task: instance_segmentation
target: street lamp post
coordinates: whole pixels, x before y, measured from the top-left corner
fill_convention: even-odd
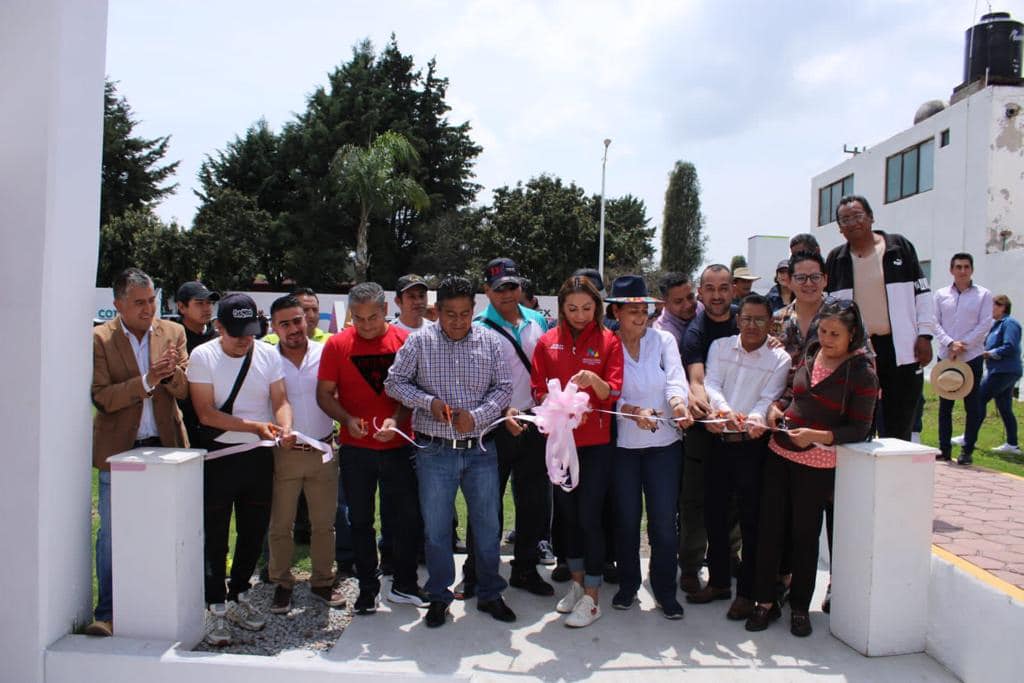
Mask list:
[[[604,278],[604,258],[605,224],[605,173],[608,148],[612,139],[604,139],[604,151],[602,163],[602,176],[601,185],[600,208],[599,250],[598,259],[598,270],[603,281]]]

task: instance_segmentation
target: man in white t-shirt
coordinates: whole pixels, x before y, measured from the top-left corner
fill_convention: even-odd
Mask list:
[[[428,286],[424,278],[415,274],[408,274],[399,278],[396,285],[396,295],[394,300],[399,312],[395,319],[391,323],[411,334],[420,330],[434,323],[424,317],[428,306]]]
[[[193,349],[188,370],[191,400],[203,429],[203,443],[194,444],[214,453],[229,446],[267,440],[279,440],[280,447],[289,448],[295,444],[292,428],[292,410],[288,401],[280,352],[270,345],[253,343],[260,327],[256,303],[244,294],[230,294],[219,302],[216,325],[221,336]],[[232,642],[226,619],[248,630],[260,630],[266,622],[251,606],[245,595],[267,532],[270,517],[273,482],[273,453],[270,447],[257,447],[206,461],[204,468],[205,594],[214,623],[205,640],[212,645],[224,645]],[[228,538],[232,510],[236,518],[236,543],[229,585],[225,585]],[[245,375],[235,392],[236,381]],[[213,437],[211,429],[222,433]]]

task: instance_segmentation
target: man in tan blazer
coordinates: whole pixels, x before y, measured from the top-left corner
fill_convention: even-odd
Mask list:
[[[100,526],[97,538],[96,559],[99,595],[93,621],[85,631],[92,635],[112,636],[112,583],[110,539],[110,473],[107,457],[138,447],[152,446],[183,447],[189,445],[176,399],[187,397],[188,385],[185,373],[188,359],[184,329],[181,325],[156,318],[156,299],[152,279],[139,269],[129,268],[119,275],[114,284],[114,304],[119,316],[93,329],[94,365],[91,392],[95,413],[93,435],[93,466],[99,470],[99,507]]]

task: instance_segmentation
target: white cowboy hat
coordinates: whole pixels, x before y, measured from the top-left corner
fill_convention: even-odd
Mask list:
[[[957,360],[946,359],[938,362],[932,369],[930,375],[930,381],[937,394],[942,398],[953,400],[961,399],[971,392],[974,384],[974,378],[973,371],[967,363]]]

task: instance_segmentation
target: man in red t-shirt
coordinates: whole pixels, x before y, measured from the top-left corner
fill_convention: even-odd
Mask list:
[[[357,285],[348,293],[353,325],[328,339],[322,354],[318,377],[317,400],[322,410],[339,422],[341,482],[348,502],[356,567],[360,590],[354,609],[357,614],[370,614],[376,611],[380,588],[374,514],[378,482],[381,489],[382,507],[388,506],[395,516],[392,546],[394,576],[386,594],[388,601],[425,607],[429,604],[417,583],[416,538],[420,525],[416,478],[410,458],[411,445],[391,429],[398,429],[411,436],[411,412],[384,392],[384,382],[397,352],[407,337],[407,332],[386,322],[385,293],[378,284],[370,282]]]

